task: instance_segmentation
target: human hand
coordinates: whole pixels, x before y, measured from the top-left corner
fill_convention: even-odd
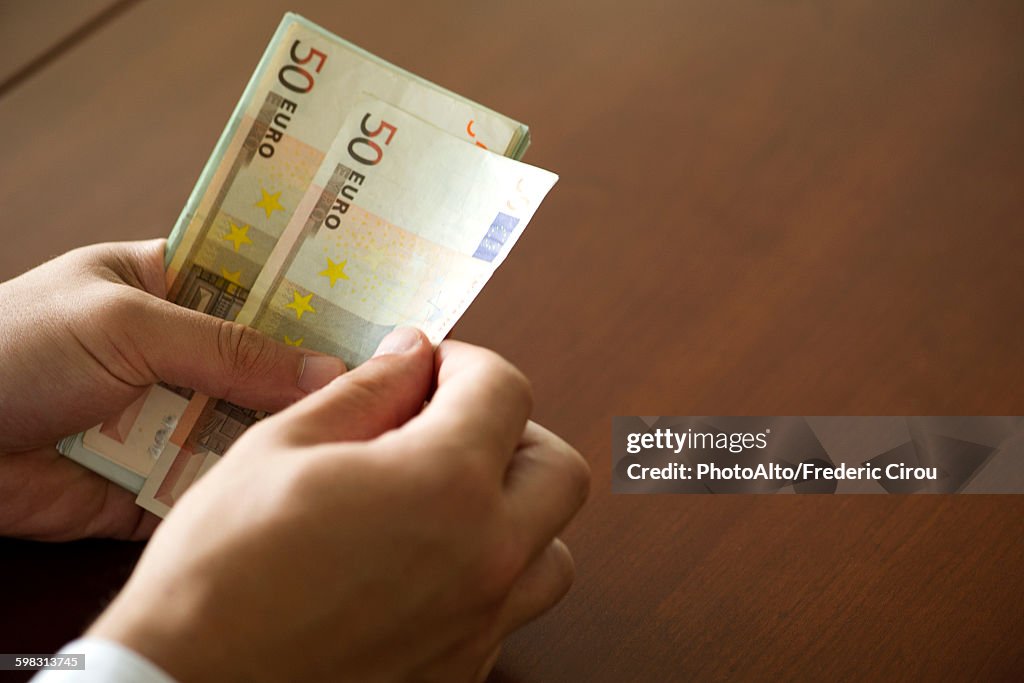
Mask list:
[[[307,354],[274,341],[248,328],[165,302],[164,239],[143,242],[104,244],[74,250],[0,285],[0,435],[0,535],[56,540],[93,536],[144,538],[150,534],[157,520],[134,504],[134,495],[58,454],[54,446],[60,438],[89,428],[129,406],[149,386],[161,380],[256,409],[277,411],[335,378],[345,368],[340,360]]]
[[[528,420],[532,405],[529,385],[518,371],[490,351],[445,340],[434,353],[422,334],[405,327],[385,339],[376,357],[284,411],[251,427],[212,470],[188,490],[155,534],[127,586],[87,634],[125,643],[182,681],[407,681],[471,681],[485,677],[502,637],[558,602],[571,583],[574,568],[567,548],[556,537],[583,503],[590,473],[585,461],[560,438]],[[433,383],[437,389],[424,409]]]

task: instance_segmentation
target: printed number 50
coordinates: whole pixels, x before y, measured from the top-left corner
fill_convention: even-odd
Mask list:
[[[395,126],[382,119],[376,129],[372,130],[367,126],[371,117],[371,113],[365,113],[360,125],[361,131],[367,137],[357,137],[352,139],[348,146],[348,152],[353,159],[365,165],[373,166],[379,163],[383,156],[383,151],[380,145],[372,139],[377,137],[386,130],[387,135],[383,142],[385,146],[389,145],[397,131]],[[364,151],[368,154],[360,153]]]
[[[290,55],[294,64],[287,64],[280,69],[278,76],[279,82],[285,87],[297,93],[309,93],[313,88],[315,83],[313,75],[305,68],[297,65],[308,65],[315,57],[318,61],[313,67],[315,72],[319,74],[327,58],[324,53],[309,46],[306,57],[300,57],[298,51],[301,41],[295,40],[291,48]]]

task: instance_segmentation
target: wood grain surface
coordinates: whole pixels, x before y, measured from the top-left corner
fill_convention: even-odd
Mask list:
[[[510,638],[491,681],[624,681],[830,679],[1020,680],[1024,675],[1024,500],[1019,496],[613,496],[610,492],[610,422],[612,415],[1024,414],[1024,5],[1015,0],[910,2],[606,1],[376,3],[141,1],[115,16],[0,96],[1,279],[79,244],[167,234],[283,11],[295,10],[389,60],[532,125],[534,143],[525,160],[557,172],[562,178],[509,258],[455,330],[456,337],[495,348],[534,380],[538,418],[585,453],[595,470],[590,503],[564,536],[578,560],[574,591],[551,614]],[[0,650],[45,652],[74,637],[124,580],[139,547],[102,541],[56,546],[0,542],[4,602]]]
[[[87,37],[92,29],[98,28],[135,0],[47,0],[40,2],[29,0],[0,0],[0,94],[29,78],[53,59],[61,55],[67,47]]]

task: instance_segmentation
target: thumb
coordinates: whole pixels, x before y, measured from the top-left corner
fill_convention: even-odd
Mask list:
[[[434,368],[433,348],[424,334],[415,328],[403,327],[395,330],[383,339],[373,357],[357,368],[339,377],[324,388],[270,419],[284,427],[292,440],[301,444],[312,444],[328,441],[354,441],[371,439],[402,425],[418,413],[427,399],[433,382]]]
[[[146,310],[135,317],[128,329],[135,357],[141,356],[153,382],[162,381],[172,385],[191,388],[215,398],[221,398],[246,407],[274,412],[282,409],[325,385],[345,371],[345,365],[340,359],[307,351],[280,343],[252,328],[185,308],[152,296],[144,295]]]

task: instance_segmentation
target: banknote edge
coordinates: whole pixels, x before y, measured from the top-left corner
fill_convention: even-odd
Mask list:
[[[57,449],[61,454],[105,478],[134,493],[138,494],[141,490],[145,481],[144,477],[89,449],[83,445],[84,431],[65,438],[58,442]]]
[[[378,63],[406,77],[500,117],[510,120],[518,126],[517,131],[502,155],[520,161],[533,140],[529,126],[522,122],[410,71],[372,53],[297,13],[287,11],[271,37],[241,96],[231,114],[192,190],[169,236],[165,256],[165,268],[170,266],[173,257],[185,233],[196,208],[207,188],[217,167],[212,161],[221,158],[229,145],[257,86],[259,79],[271,57],[279,36],[286,32],[291,23],[298,23],[332,40],[337,40],[367,59]]]
[[[520,161],[529,144],[531,136],[529,126],[515,118],[500,112],[393,63],[359,46],[295,12],[286,12],[282,21],[284,27],[291,20],[303,25],[310,30],[320,34],[329,39],[338,41],[368,60],[375,62],[409,79],[436,90],[455,99],[468,103],[493,115],[510,121],[519,127],[501,156],[505,156]]]
[[[286,14],[272,35],[260,59],[229,118],[195,184],[170,234],[165,252],[165,269],[170,266],[173,256],[186,232],[192,216],[202,197],[205,193],[219,164],[212,163],[221,159],[229,146],[258,85],[259,79],[271,57],[279,37],[288,29],[290,15]]]

